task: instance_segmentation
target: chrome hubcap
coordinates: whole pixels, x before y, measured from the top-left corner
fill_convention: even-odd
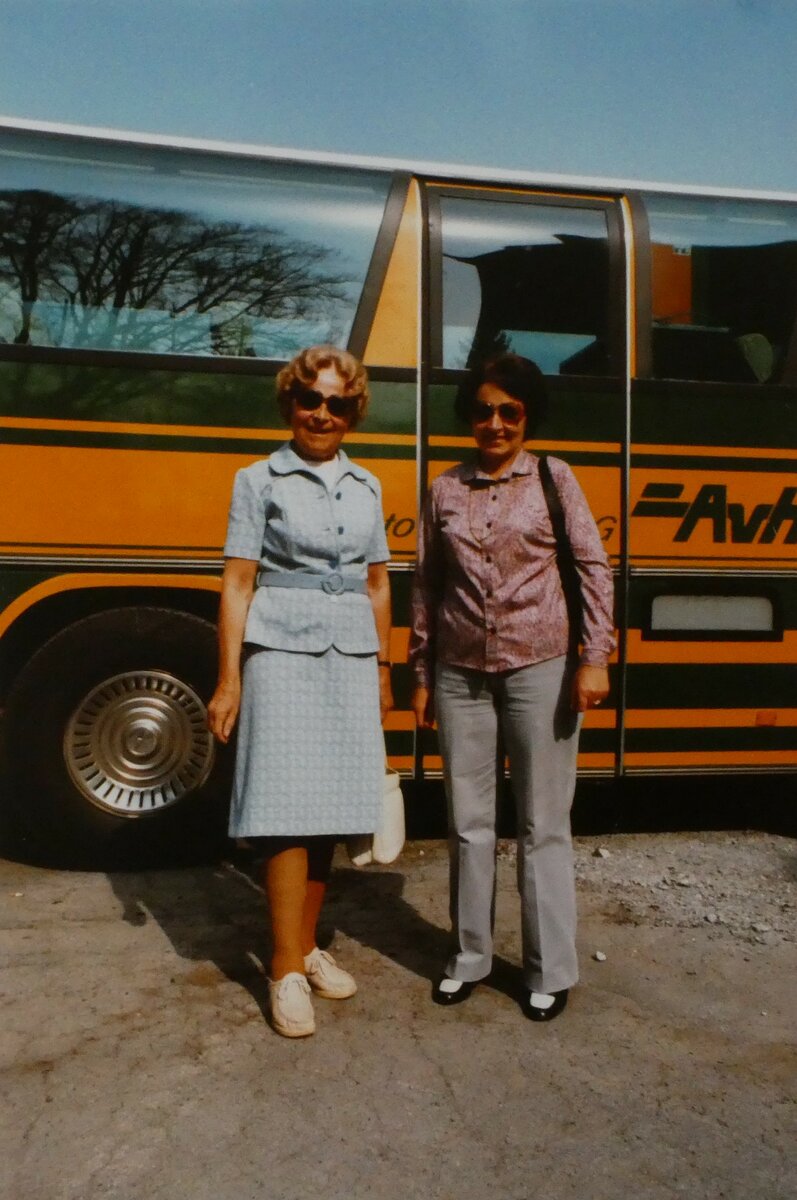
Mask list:
[[[64,738],[64,756],[71,778],[84,796],[94,804],[117,815],[137,817],[160,811],[203,784],[212,766],[214,749],[204,704],[190,687],[166,672],[150,671],[121,674],[101,683],[86,696],[69,721]]]

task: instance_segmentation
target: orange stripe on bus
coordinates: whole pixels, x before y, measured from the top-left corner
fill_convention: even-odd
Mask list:
[[[393,769],[410,774],[414,769],[414,758],[411,756],[395,755],[387,755],[388,763]]]
[[[797,757],[793,751],[721,751],[701,750],[692,752],[627,752],[624,757],[626,767],[648,768],[653,767],[703,766],[720,765],[728,766],[769,765],[787,765],[797,767]]]
[[[638,730],[666,728],[729,728],[776,727],[789,728],[797,726],[797,709],[752,709],[652,709],[648,710],[632,709],[627,712],[625,722],[627,728]],[[585,715],[584,728],[611,729],[616,727],[616,713],[611,711],[598,711],[592,710]],[[405,730],[414,730],[414,717],[408,710],[396,710],[387,717],[386,729]]]
[[[692,556],[682,552],[677,558],[664,553],[659,555],[645,554],[642,559],[638,549],[630,554],[633,575],[642,570],[659,573],[664,570],[681,571],[707,570],[728,572],[741,569],[745,572],[769,572],[786,568],[795,568],[795,557],[773,555],[758,559],[739,554],[717,555],[710,557],[698,554]],[[769,546],[764,546],[760,553],[769,552]],[[750,546],[742,548],[747,553],[751,553]],[[756,545],[752,544],[752,552],[756,552]],[[650,538],[646,546],[650,549]]]
[[[415,723],[414,714],[407,710],[393,710],[388,715],[384,723],[384,728],[386,732],[393,731],[415,731]]]
[[[258,454],[218,453],[212,449],[172,453],[166,443],[158,450],[45,446],[0,446],[0,506],[4,515],[3,532],[7,543],[30,546],[78,546],[82,544],[135,554],[149,553],[156,538],[160,548],[193,556],[194,550],[219,554],[225,535],[227,513],[235,470],[257,460]],[[382,480],[385,513],[395,518],[388,535],[392,549],[413,551],[415,523],[415,459],[374,459],[368,465]],[[408,529],[408,536],[398,537],[396,529]]]
[[[627,640],[627,656],[629,664],[663,664],[684,663],[695,665],[706,663],[794,663],[797,659],[797,631],[786,631],[780,641],[752,640],[748,641],[702,640],[644,640],[639,630],[629,630]]]
[[[584,728],[607,729],[613,729],[617,727],[617,711],[610,708],[604,709],[591,709],[584,714]]]
[[[121,575],[98,573],[60,575],[42,582],[24,592],[8,605],[0,617],[0,636],[4,633],[17,617],[43,599],[62,592],[103,587],[116,587],[123,588],[146,587],[193,589],[221,592],[221,577],[174,574],[142,574],[126,573]]]
[[[648,710],[632,709],[627,712],[625,723],[628,729],[691,728],[722,728],[777,727],[789,728],[797,726],[797,708],[770,710],[771,709],[652,709]],[[392,710],[386,719],[385,730],[413,731],[415,727],[414,716],[408,709]],[[584,728],[611,729],[616,727],[616,712],[592,710],[585,715]]]
[[[793,727],[797,725],[797,708],[766,709],[762,708],[713,708],[709,709],[629,709],[625,716],[626,727],[630,729],[681,728]]]
[[[679,458],[732,457],[756,459],[797,459],[797,450],[781,448],[740,447],[732,446],[706,446],[698,444],[670,445],[631,443],[632,456],[636,454],[651,454]]]
[[[390,652],[391,660],[395,663],[402,663],[407,661],[410,632],[409,627],[397,626],[392,628],[390,646]]]
[[[580,769],[589,769],[614,770],[615,764],[615,756],[611,753],[599,753],[579,752],[577,760],[577,767]]]

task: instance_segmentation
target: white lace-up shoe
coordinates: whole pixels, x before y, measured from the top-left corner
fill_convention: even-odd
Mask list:
[[[268,980],[272,1026],[277,1032],[286,1037],[302,1037],[315,1033],[315,1021],[310,995],[310,988],[305,976],[297,972],[291,972],[276,981]]]
[[[358,989],[353,977],[337,965],[331,954],[316,947],[304,960],[307,979],[312,990],[321,997],[332,999],[344,999],[353,996]]]

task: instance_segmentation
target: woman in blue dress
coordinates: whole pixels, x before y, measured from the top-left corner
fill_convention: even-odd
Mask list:
[[[379,481],[348,458],[340,446],[345,434],[365,416],[369,395],[366,371],[354,357],[329,345],[305,349],[277,375],[277,398],[293,437],[270,456],[237,472],[230,506],[219,622],[219,679],[209,706],[209,726],[219,741],[228,742],[237,719],[239,727],[229,833],[234,838],[256,839],[264,855],[263,882],[269,903],[273,950],[269,982],[272,1027],[286,1037],[301,1037],[315,1032],[311,993],[341,1000],[356,992],[355,980],[316,945],[316,929],[337,837],[374,831],[380,822],[385,752],[381,723],[392,704],[389,656],[391,619],[388,559]]]

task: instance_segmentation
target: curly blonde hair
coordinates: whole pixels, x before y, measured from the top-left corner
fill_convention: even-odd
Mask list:
[[[330,367],[336,370],[343,382],[342,394],[357,401],[349,428],[354,428],[366,415],[370,397],[367,373],[364,367],[353,355],[332,345],[323,344],[307,348],[299,352],[276,376],[277,400],[280,412],[286,423],[290,423],[292,400],[297,391],[312,389],[320,371]]]

